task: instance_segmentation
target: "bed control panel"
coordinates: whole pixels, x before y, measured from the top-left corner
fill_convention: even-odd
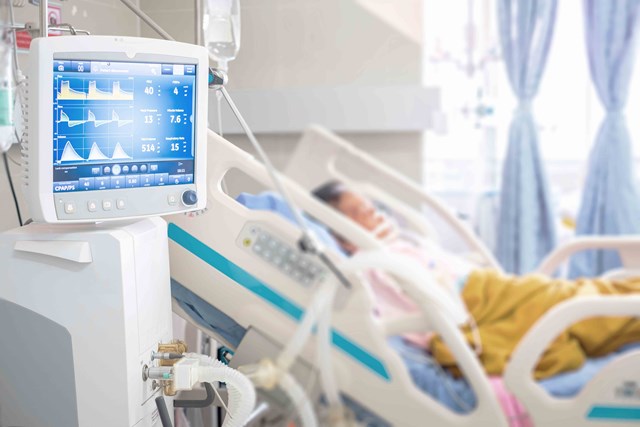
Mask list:
[[[320,282],[325,278],[326,270],[313,257],[303,254],[295,247],[275,237],[274,234],[255,224],[247,224],[243,229],[237,241],[238,245],[275,267],[301,285],[308,287]]]

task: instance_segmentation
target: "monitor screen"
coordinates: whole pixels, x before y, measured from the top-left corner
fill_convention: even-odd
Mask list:
[[[53,65],[53,193],[189,184],[194,182],[194,138],[196,65],[162,63],[89,61],[56,59]]]

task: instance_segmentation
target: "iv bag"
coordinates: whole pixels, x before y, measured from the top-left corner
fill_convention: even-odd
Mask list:
[[[203,22],[204,42],[211,55],[218,63],[219,68],[226,71],[228,61],[235,59],[240,47],[240,7],[239,0],[201,0],[203,5]]]

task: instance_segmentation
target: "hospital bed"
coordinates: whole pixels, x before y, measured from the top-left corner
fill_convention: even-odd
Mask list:
[[[476,235],[468,224],[463,221],[439,199],[427,193],[422,187],[402,174],[381,162],[330,131],[319,126],[310,126],[304,133],[288,163],[283,173],[310,191],[331,180],[339,181],[356,191],[389,207],[403,218],[408,229],[419,235],[437,241],[442,238],[439,229],[448,228],[455,237],[465,243],[470,258],[479,266],[502,269],[489,249]],[[619,253],[623,266],[621,270],[609,273],[626,275],[640,272],[640,236],[586,236],[576,238],[560,246],[543,260],[537,271],[550,275],[561,269],[575,253],[586,250],[599,249],[615,250]]]
[[[504,426],[508,424],[477,357],[466,343],[456,324],[440,305],[434,304],[420,316],[414,316],[383,324],[372,317],[372,303],[360,281],[360,272],[372,268],[383,268],[397,279],[398,283],[423,282],[428,279],[422,274],[412,276],[400,261],[395,266],[377,240],[332,209],[311,197],[302,186],[283,177],[285,187],[300,208],[363,249],[362,254],[346,260],[330,254],[353,283],[352,289],[341,289],[333,312],[332,351],[337,382],[345,400],[374,419],[369,425],[411,426],[418,420],[430,420],[433,425],[469,426],[474,425]],[[251,156],[210,132],[208,154],[209,208],[197,215],[169,217],[169,229],[172,278],[174,282],[174,306],[177,312],[215,337],[238,349],[243,347],[245,337],[236,337],[226,329],[251,332],[276,345],[282,345],[293,333],[315,288],[324,281],[335,279],[316,260],[295,251],[301,232],[285,219],[270,212],[249,210],[239,204],[221,190],[221,182],[227,172],[236,168],[263,184],[269,182],[265,168]],[[632,350],[612,361],[571,399],[552,398],[529,378],[538,356],[560,327],[592,315],[633,315],[640,312],[640,299],[636,297],[576,300],[559,306],[542,319],[518,348],[505,374],[505,382],[530,411],[537,426],[580,425],[589,417],[589,425],[608,426],[613,418],[640,416],[632,400],[616,394],[616,390],[631,381],[640,382],[640,352]],[[440,334],[456,356],[467,383],[473,389],[476,400],[473,410],[462,414],[449,410],[418,387],[402,356],[389,343],[389,338],[409,331],[430,329]],[[297,261],[291,261],[299,271],[305,267],[308,274],[294,274],[255,246],[260,240],[266,247],[296,255]],[[204,317],[198,307],[213,310],[228,324],[224,328]],[[306,347],[300,358],[307,366],[315,366],[313,342]],[[260,347],[249,347],[256,359],[260,358]]]

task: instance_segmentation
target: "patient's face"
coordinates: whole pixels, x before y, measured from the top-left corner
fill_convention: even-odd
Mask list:
[[[367,230],[373,231],[379,228],[382,224],[386,222],[385,216],[375,207],[371,201],[357,194],[350,191],[345,191],[341,196],[336,206],[337,209]],[[388,232],[385,228],[384,235],[379,235],[378,237],[384,238]]]

